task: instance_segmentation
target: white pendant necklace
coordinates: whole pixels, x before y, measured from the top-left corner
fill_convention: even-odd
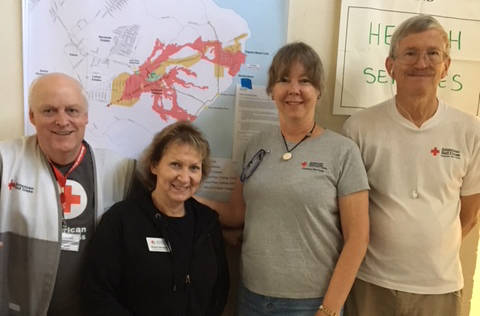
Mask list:
[[[291,152],[287,152],[282,155],[282,159],[286,161],[286,160],[290,160],[292,157],[292,156]]]
[[[289,149],[283,133],[281,133],[284,143],[286,150],[286,152],[282,155],[282,159],[285,161],[287,161],[291,159],[293,155],[292,154],[293,150],[305,140],[312,135],[312,133],[316,125],[316,122],[314,122],[313,126],[309,132],[297,143],[290,149]]]

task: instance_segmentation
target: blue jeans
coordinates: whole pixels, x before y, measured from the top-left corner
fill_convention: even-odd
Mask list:
[[[323,298],[298,299],[270,297],[257,294],[249,290],[242,284],[240,284],[238,292],[238,308],[237,306],[238,316],[312,316],[317,312],[319,307],[322,303]]]

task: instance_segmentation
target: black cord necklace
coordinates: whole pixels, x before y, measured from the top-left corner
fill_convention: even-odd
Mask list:
[[[292,151],[305,140],[312,135],[312,133],[316,125],[316,122],[314,122],[313,126],[309,132],[297,143],[290,149],[289,149],[286,141],[284,136],[282,132],[281,133],[284,143],[286,150],[286,152],[282,155],[282,159],[285,161],[287,161],[291,159],[292,157]]]

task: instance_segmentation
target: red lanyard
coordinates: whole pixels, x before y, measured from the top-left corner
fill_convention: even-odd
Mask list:
[[[62,207],[63,214],[65,211],[65,188],[68,176],[79,166],[83,159],[86,153],[86,147],[83,143],[79,153],[76,158],[75,161],[68,171],[63,175],[60,170],[58,170],[52,162],[50,159],[49,162],[53,170],[58,184],[60,188],[60,200]]]

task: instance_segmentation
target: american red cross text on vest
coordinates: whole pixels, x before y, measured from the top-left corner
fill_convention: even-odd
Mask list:
[[[63,199],[65,201],[62,201],[63,205],[63,209],[64,213],[68,214],[71,213],[71,205],[74,204],[80,204],[81,200],[79,195],[72,195],[72,186],[70,185],[66,185],[64,190]]]

